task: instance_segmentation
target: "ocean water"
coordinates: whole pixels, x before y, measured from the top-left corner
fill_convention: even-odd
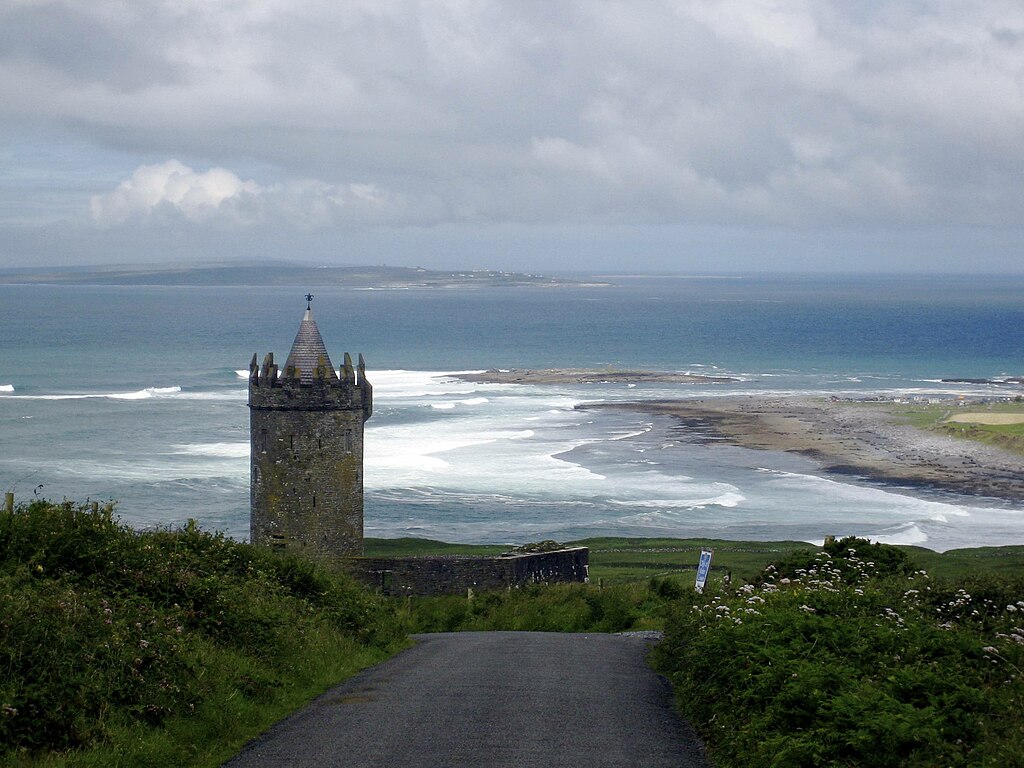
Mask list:
[[[670,418],[577,406],[591,402],[752,394],[1016,394],[1022,387],[941,383],[940,378],[1024,375],[1024,277],[740,277],[734,278],[612,277],[607,287],[362,290],[323,286],[233,287],[0,286],[0,486],[24,500],[34,497],[117,500],[120,518],[139,528],[180,524],[189,518],[238,538],[248,536],[248,418],[245,371],[253,353],[286,356],[305,306],[301,295],[312,290],[317,321],[336,365],[345,351],[364,353],[375,394],[375,411],[366,432],[366,533],[372,536],[421,536],[456,541],[507,542],[617,535],[820,540],[831,533],[939,548],[1024,542],[1024,507],[999,500],[874,485],[827,474],[807,458],[705,442]],[[731,384],[525,386],[465,383],[448,374],[489,368],[604,367],[704,372],[739,378]]]

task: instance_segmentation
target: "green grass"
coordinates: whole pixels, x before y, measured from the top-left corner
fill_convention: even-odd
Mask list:
[[[1024,454],[1024,424],[990,425],[971,423],[949,422],[949,417],[965,413],[1001,413],[1024,414],[1024,403],[1012,401],[980,404],[960,407],[949,404],[907,405],[897,405],[886,403],[881,406],[891,411],[897,420],[925,430],[960,439],[967,439],[992,445],[1017,453]]]
[[[711,581],[717,582],[730,572],[734,583],[755,578],[766,565],[794,552],[811,547],[807,542],[787,541],[763,542],[702,539],[599,537],[568,542],[566,546],[587,546],[590,550],[590,574],[592,583],[610,586],[658,578],[692,584],[701,548],[710,548],[714,551]],[[953,578],[974,574],[1024,571],[1024,546],[987,547],[953,550],[941,554],[925,548],[907,546],[899,548],[911,554],[922,566],[938,577]],[[410,556],[438,554],[493,555],[508,551],[512,545],[451,544],[427,539],[404,538],[400,539],[366,539],[366,554],[374,556]]]
[[[182,530],[138,533],[116,523],[110,507],[97,510],[70,504],[36,503],[0,514],[0,766],[217,766],[247,741],[330,686],[406,644],[406,629],[394,605],[374,596],[347,578],[312,564],[205,533],[192,524]]]
[[[702,547],[714,549],[713,574],[718,578],[731,571],[733,578],[752,578],[768,562],[786,553],[807,547],[806,543],[793,541],[771,542],[737,542],[709,539],[599,537],[566,542],[565,546],[584,546],[590,548],[590,576],[594,583],[616,584],[658,577],[693,576]],[[370,556],[478,555],[494,556],[510,550],[514,545],[495,545],[453,544],[428,539],[402,538],[398,539],[365,539],[365,555]]]
[[[469,599],[464,596],[426,597],[400,600],[408,613],[408,623],[417,632],[475,631],[505,630],[516,631],[582,632],[615,632],[633,629],[657,629],[664,624],[663,600],[657,588],[652,588],[651,582],[633,582],[602,588],[589,584],[532,585],[520,589],[478,594]],[[667,586],[671,594],[678,594],[678,587]]]
[[[899,547],[910,555],[920,566],[936,577],[947,579],[962,579],[985,574],[994,574],[1011,576],[1024,573],[1024,546],[1001,546],[950,550],[940,554],[920,547]]]
[[[710,539],[639,538],[604,537],[574,541],[572,545],[587,546],[590,550],[590,573],[592,581],[615,584],[655,577],[664,577],[693,582],[701,549],[713,549],[711,580],[719,579],[730,573],[734,580],[753,578],[767,563],[788,553],[809,546],[805,543],[792,541],[766,542],[738,542]]]
[[[434,540],[408,537],[394,539],[364,538],[364,555],[370,557],[401,557],[431,555],[498,555],[511,549],[512,545],[490,544],[485,545],[448,543]]]

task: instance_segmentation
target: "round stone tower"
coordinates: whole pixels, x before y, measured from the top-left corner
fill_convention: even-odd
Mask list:
[[[326,560],[363,553],[363,425],[372,413],[372,387],[366,379],[362,354],[354,368],[350,355],[345,353],[343,367],[335,371],[311,311],[312,296],[307,294],[307,307],[282,374],[269,352],[259,367],[255,353],[249,366],[249,393],[251,454],[251,542],[264,546]]]

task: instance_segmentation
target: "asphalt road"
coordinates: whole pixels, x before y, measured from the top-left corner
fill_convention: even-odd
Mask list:
[[[699,743],[673,709],[670,686],[644,663],[649,644],[643,639],[611,635],[510,632],[477,632],[420,635],[416,646],[334,688],[251,743],[226,767],[408,768],[424,766],[542,767],[706,768]]]

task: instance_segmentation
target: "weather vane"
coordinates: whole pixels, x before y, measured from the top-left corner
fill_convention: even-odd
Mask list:
[[[311,293],[306,293],[305,298],[307,302],[307,310],[311,310],[311,301],[312,301],[314,297]]]

